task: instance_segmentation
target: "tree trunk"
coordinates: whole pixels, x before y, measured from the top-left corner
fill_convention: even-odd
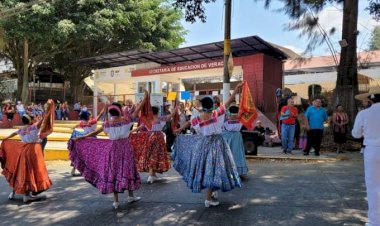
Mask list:
[[[357,39],[358,31],[357,33],[358,13],[358,0],[345,0],[343,4],[344,5],[343,12],[343,19],[342,40],[347,40],[348,46],[342,45],[340,59],[340,63],[338,67],[338,71],[337,78],[335,94],[335,104],[341,104],[348,114],[350,118],[350,122],[353,122],[357,113],[357,103],[354,98],[354,97],[358,92],[357,58]]]
[[[27,103],[29,102],[29,98],[28,100],[29,94],[29,66],[28,68],[29,60],[29,56],[28,52],[29,48],[28,41],[26,38],[24,41],[24,48],[23,67],[23,73],[22,84],[21,99],[22,103],[26,104]]]

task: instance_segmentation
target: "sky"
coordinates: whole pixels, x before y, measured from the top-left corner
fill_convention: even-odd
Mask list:
[[[286,26],[290,21],[288,17],[283,13],[277,10],[281,8],[282,4],[275,0],[269,9],[265,9],[263,0],[232,0],[233,5],[232,10],[231,35],[232,39],[250,36],[257,35],[267,41],[273,43],[289,48],[300,54],[304,52],[308,41],[306,37],[299,37],[299,31],[290,31],[286,30]],[[218,41],[222,41],[224,36],[224,31],[223,27],[224,23],[224,0],[218,0],[214,3],[206,4],[206,13],[207,19],[206,23],[198,21],[193,24],[182,19],[182,24],[188,33],[186,36],[186,43],[182,44],[181,47],[190,46]],[[333,44],[336,51],[340,52],[339,41],[341,39],[342,21],[342,5],[328,5],[323,11],[318,14],[320,26],[327,31],[334,27],[336,28],[336,34],[329,38]],[[363,51],[367,50],[373,28],[380,23],[375,21],[365,8],[367,7],[368,0],[359,0],[359,17],[358,28],[359,32],[358,41],[358,51]],[[312,52],[312,56],[332,55],[327,46],[325,43]]]

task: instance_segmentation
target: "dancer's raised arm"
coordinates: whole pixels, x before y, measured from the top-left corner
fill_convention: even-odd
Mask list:
[[[3,139],[4,140],[10,139],[11,138],[19,134],[17,132],[13,132],[13,133]]]
[[[185,122],[179,129],[173,131],[173,133],[178,134],[182,131],[186,129],[191,126],[191,121],[189,121]]]
[[[178,111],[178,107],[175,107],[175,108],[171,114],[166,116],[165,115],[165,120],[168,122],[172,120],[172,119]]]
[[[84,139],[88,137],[93,137],[97,135],[102,132],[103,132],[103,127],[100,128],[92,132],[87,134],[84,136],[79,137],[72,139],[75,140],[79,140]]]
[[[101,111],[96,118],[96,121],[99,121],[102,115],[106,112],[107,106],[106,104],[105,106]]]
[[[244,82],[242,82],[238,84],[235,88],[232,94],[227,100],[228,101],[225,101],[224,105],[227,110],[228,108],[235,99],[236,94],[240,93],[241,91],[242,85],[243,87]]]
[[[148,91],[145,90],[144,93],[145,93],[144,98],[141,102],[141,103],[138,104],[135,111],[134,111],[132,116],[134,120],[136,118],[137,118],[138,115],[142,109],[142,108],[147,100],[148,99],[148,95],[149,95]]]

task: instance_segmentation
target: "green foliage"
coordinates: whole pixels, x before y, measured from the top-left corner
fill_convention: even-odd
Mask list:
[[[376,26],[373,31],[372,34],[371,41],[370,39],[370,44],[369,46],[370,50],[380,50],[380,26]]]
[[[374,19],[379,20],[380,18],[380,0],[369,0],[369,7],[366,9],[369,10],[370,14],[371,14],[376,18]]]
[[[52,1],[46,0],[33,5],[10,16],[0,16],[0,57],[12,60],[18,74],[22,73],[22,63],[23,43],[24,39],[28,39],[30,56],[28,68],[32,69],[42,62],[51,64],[57,69],[63,72],[74,71],[82,71],[78,66],[71,62],[84,57],[89,57],[101,54],[140,48],[145,48],[154,51],[173,48],[177,48],[184,40],[185,31],[180,23],[183,14],[174,8],[165,0],[68,0]],[[26,6],[28,1],[16,0],[3,0],[0,4],[0,11],[6,11],[14,8]]]

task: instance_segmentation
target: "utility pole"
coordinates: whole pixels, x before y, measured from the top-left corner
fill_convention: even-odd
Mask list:
[[[224,63],[223,84],[223,102],[224,102],[229,98],[230,94],[230,78],[228,64],[229,59],[231,51],[231,10],[232,0],[225,0],[225,23],[224,44]]]

